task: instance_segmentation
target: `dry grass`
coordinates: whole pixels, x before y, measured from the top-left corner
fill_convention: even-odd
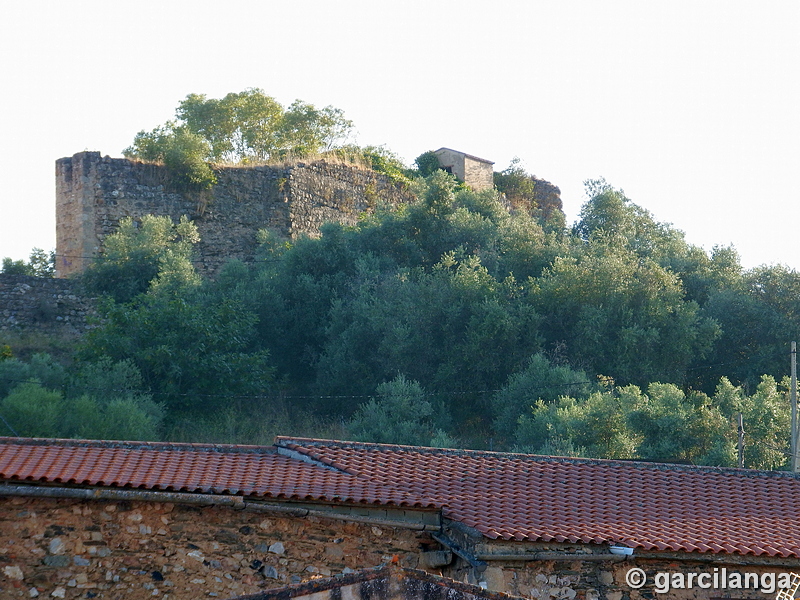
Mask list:
[[[13,357],[27,362],[36,353],[47,353],[54,357],[56,361],[64,365],[70,364],[73,360],[76,346],[80,340],[80,335],[66,332],[50,333],[34,330],[21,329],[17,330],[7,330],[0,332],[0,346],[8,345],[11,349]]]

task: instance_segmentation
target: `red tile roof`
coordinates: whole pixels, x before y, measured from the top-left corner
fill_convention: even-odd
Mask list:
[[[8,483],[16,481],[68,485],[118,487],[249,496],[296,501],[358,503],[441,509],[445,517],[468,525],[493,539],[595,543],[619,543],[647,550],[750,554],[800,558],[800,478],[788,473],[525,455],[290,438],[280,438],[270,447],[134,442],[110,442],[0,438],[0,480]]]
[[[0,438],[0,479],[7,481],[24,481],[214,494],[230,494],[278,499],[397,505],[416,508],[435,507],[431,502],[415,498],[401,488],[386,488],[383,484],[361,477],[280,455],[276,447],[158,443],[144,442],[117,442]]]
[[[800,557],[800,478],[789,473],[588,459],[576,459],[462,450],[449,450],[304,439],[278,438],[276,444],[387,486],[404,489],[411,494],[434,499],[444,505],[443,516],[473,527],[489,538],[512,540],[599,543],[611,542],[654,551],[680,551]]]

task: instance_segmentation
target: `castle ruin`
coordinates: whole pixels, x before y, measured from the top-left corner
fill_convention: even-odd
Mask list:
[[[138,219],[148,214],[168,216],[177,222],[182,215],[188,215],[198,227],[202,241],[197,245],[199,273],[213,274],[229,259],[252,260],[256,251],[258,230],[268,228],[289,239],[305,234],[316,235],[324,222],[331,221],[355,224],[360,214],[373,210],[378,204],[395,205],[414,200],[411,193],[382,174],[348,165],[319,161],[276,166],[234,167],[215,167],[217,182],[211,189],[200,192],[186,193],[173,189],[168,169],[162,165],[105,157],[98,152],[83,152],[56,161],[57,277],[62,278],[83,271],[102,248],[104,238],[115,231],[121,219],[127,217]]]

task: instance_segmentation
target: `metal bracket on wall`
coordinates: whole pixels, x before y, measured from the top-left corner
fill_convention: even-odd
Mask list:
[[[455,554],[467,562],[479,572],[483,572],[488,566],[486,562],[479,560],[462,548],[457,544],[445,536],[439,533],[435,533],[431,535],[435,540],[451,550],[453,554]]]

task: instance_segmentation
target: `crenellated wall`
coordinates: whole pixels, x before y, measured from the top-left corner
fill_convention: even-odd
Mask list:
[[[105,236],[113,232],[123,217],[140,218],[146,214],[165,215],[176,221],[183,215],[189,216],[197,225],[201,237],[197,267],[201,273],[212,274],[231,258],[249,261],[255,256],[258,229],[270,228],[289,239],[303,234],[316,235],[324,221],[355,223],[359,214],[372,210],[379,203],[395,205],[414,199],[410,193],[381,174],[351,166],[320,161],[277,166],[235,167],[214,167],[218,183],[209,190],[202,192],[181,192],[174,189],[167,169],[163,166],[101,156],[99,152],[84,152],[56,161],[57,276],[62,277],[81,272],[102,247]]]

